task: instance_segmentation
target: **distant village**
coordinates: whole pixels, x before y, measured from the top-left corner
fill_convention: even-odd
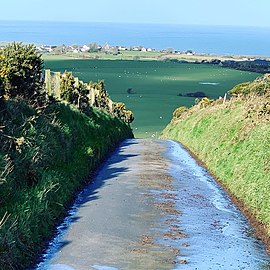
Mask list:
[[[71,53],[75,54],[90,53],[102,53],[116,55],[121,54],[122,51],[146,52],[158,52],[168,54],[179,54],[189,56],[209,56],[209,54],[203,53],[197,53],[191,50],[182,51],[176,50],[172,48],[168,48],[160,50],[157,50],[153,48],[141,46],[113,46],[106,43],[104,45],[100,45],[95,42],[83,45],[36,45],[38,53],[49,53],[62,54]],[[244,61],[252,61],[259,60],[263,61],[263,58],[258,59],[255,57],[244,57],[237,60]],[[3,49],[6,45],[6,43],[0,44],[0,49]],[[214,59],[212,64],[214,64],[219,60]]]
[[[118,54],[122,51],[133,51],[150,52],[157,51],[154,49],[141,46],[133,46],[129,47],[121,46],[112,46],[107,43],[103,45],[99,45],[96,43],[90,43],[92,44],[84,45],[67,45],[69,46],[63,45],[57,46],[51,45],[47,45],[37,46],[37,50],[41,53],[73,53],[77,54],[82,53],[95,53],[102,52],[104,53],[117,55]]]
[[[62,54],[71,53],[75,54],[92,53],[102,53],[114,55],[119,55],[122,51],[145,52],[157,52],[167,54],[179,54],[188,56],[201,55],[208,55],[206,54],[199,54],[191,50],[181,51],[170,48],[159,50],[153,48],[141,46],[112,46],[107,43],[103,45],[99,45],[96,43],[92,43],[87,45],[57,45],[47,45],[37,46],[38,52],[43,53],[49,53]]]
[[[191,50],[183,51],[174,50],[173,48],[169,48],[161,50],[157,50],[153,48],[141,46],[112,46],[107,43],[103,45],[100,45],[95,42],[83,45],[36,45],[38,52],[44,54],[73,54],[84,55],[87,53],[101,53],[111,55],[117,55],[121,54],[125,51],[142,52],[149,53],[153,52],[157,52],[166,54],[171,55],[179,55],[191,57],[196,56],[208,57],[209,59],[210,54],[197,53]],[[230,57],[233,59],[227,60],[223,60],[222,57],[212,56],[219,59],[203,60],[193,60],[194,63],[201,64],[207,64],[218,65],[235,69],[265,73],[270,72],[270,61],[262,57],[249,57],[245,56],[236,58]],[[184,60],[182,60],[177,57],[172,57],[167,59],[168,61],[183,62],[187,62]],[[0,49],[5,47],[6,44],[0,44]]]

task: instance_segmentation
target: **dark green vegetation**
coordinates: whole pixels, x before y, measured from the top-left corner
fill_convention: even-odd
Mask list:
[[[87,115],[92,115],[92,107],[100,108],[117,117],[124,121],[125,123],[130,124],[134,120],[133,113],[129,110],[127,110],[125,104],[121,102],[112,102],[106,89],[103,81],[85,83],[75,79],[71,72],[65,72],[59,76],[59,88],[60,98],[75,106],[83,113]],[[49,85],[52,85],[53,80],[49,81]],[[49,92],[51,92],[51,88]]]
[[[10,70],[4,62],[10,55],[0,54],[0,77],[1,84],[0,117],[0,269],[24,269],[35,262],[38,254],[44,248],[44,244],[52,234],[53,229],[56,223],[61,221],[74,197],[84,184],[90,181],[89,177],[110,151],[122,140],[133,136],[129,126],[113,114],[110,114],[101,108],[88,107],[87,113],[83,113],[75,106],[46,95],[41,81],[30,72],[31,68],[27,63],[33,58],[38,62],[40,58],[31,51],[31,47],[26,48],[21,45],[13,45],[7,49],[13,52],[26,50],[22,61],[14,62]],[[26,84],[21,88],[15,83],[10,83],[14,69],[18,69],[16,80],[20,82],[24,80]],[[36,78],[37,88],[28,88],[27,82],[31,84]]]
[[[267,229],[268,236],[270,236],[270,199],[269,195],[270,185],[270,76],[267,74],[253,82],[247,83],[235,87],[229,92],[235,96],[230,100],[225,102],[221,100],[212,101],[206,98],[201,101],[196,105],[189,109],[182,107],[176,110],[173,119],[163,132],[162,138],[166,138],[178,140],[199,157],[206,165],[221,181],[243,204]]]
[[[41,251],[44,241],[51,233],[54,224],[63,217],[66,208],[77,191],[89,180],[88,176],[114,147],[123,139],[132,136],[130,129],[121,121],[117,118],[113,118],[105,112],[93,109],[91,117],[82,114],[76,109],[61,103],[51,104],[41,115],[32,107],[21,101],[9,101],[1,111],[0,156],[0,169],[1,175],[0,196],[1,200],[0,217],[4,218],[0,224],[0,261],[1,269],[20,269],[33,261],[37,251]]]
[[[52,70],[64,72],[65,70],[72,71],[74,75],[85,81],[104,79],[106,88],[110,90],[110,97],[114,100],[122,100],[134,113],[135,120],[133,125],[134,134],[138,137],[150,137],[154,134],[158,133],[169,123],[173,111],[181,105],[190,106],[194,105],[194,97],[185,97],[184,95],[188,93],[203,92],[210,98],[217,98],[221,96],[235,85],[242,82],[255,79],[259,74],[223,68],[218,66],[174,63],[170,62],[152,61],[132,61],[86,60],[80,59],[74,60],[46,60],[44,65]],[[129,89],[133,89],[131,93],[127,93]],[[181,93],[184,96],[177,96]]]
[[[36,54],[36,50],[33,45],[29,45],[23,46],[17,43],[14,43],[7,46],[4,50],[0,51],[0,97],[4,98],[5,94],[9,98],[14,98],[20,96],[29,102],[32,101],[37,103],[40,99],[43,100],[42,93],[42,87],[43,85],[40,79],[42,73],[43,61],[41,58],[41,56]]]
[[[257,59],[253,61],[224,61],[222,62],[222,66],[231,68],[239,70],[249,71],[261,73],[268,73],[270,70],[270,61]]]

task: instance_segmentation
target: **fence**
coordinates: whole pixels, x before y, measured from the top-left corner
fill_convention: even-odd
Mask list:
[[[47,91],[48,95],[53,96],[58,99],[60,99],[61,95],[61,90],[60,86],[61,84],[62,76],[60,72],[51,72],[51,70],[47,69],[46,69],[44,73],[44,78],[46,93]],[[79,78],[75,77],[74,76],[75,83],[74,87],[79,87],[80,82],[81,83],[85,85],[89,91],[88,97],[89,99],[89,105],[93,107],[95,103],[96,105],[96,100],[99,95],[100,95],[100,90],[96,89],[89,84],[87,84],[79,80]],[[108,101],[108,105],[111,112],[113,109],[113,101],[109,99]]]

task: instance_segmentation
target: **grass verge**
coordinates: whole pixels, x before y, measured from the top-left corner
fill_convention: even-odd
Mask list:
[[[208,106],[202,106],[202,102],[188,110],[185,110],[166,127],[161,137],[164,139],[173,139],[179,141],[198,157],[217,178],[225,188],[232,195],[248,216],[255,226],[259,235],[268,245],[268,252],[270,244],[269,238],[270,234],[270,199],[269,195],[270,185],[270,103],[269,86],[266,85],[268,90],[264,95],[259,96],[253,93],[246,96],[236,97],[224,103],[220,100],[214,101]]]
[[[122,140],[133,136],[131,129],[123,122],[117,118],[111,116],[104,111],[92,108],[88,116],[83,114],[70,105],[58,102],[52,103],[43,111],[39,112],[22,101],[9,100],[1,104],[0,123],[0,261],[0,268],[5,270],[14,269],[25,269],[36,261],[38,253],[43,250],[46,240],[51,236],[55,224],[63,218],[69,205],[77,192],[89,181],[89,176],[106,156]]]

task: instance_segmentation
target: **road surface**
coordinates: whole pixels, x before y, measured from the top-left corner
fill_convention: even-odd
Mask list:
[[[270,269],[270,260],[261,242],[257,240],[246,219],[232,203],[224,191],[219,187],[211,176],[185,151],[181,145],[173,141],[168,141],[137,139],[132,139],[124,142],[108,159],[99,170],[93,182],[86,187],[79,195],[68,216],[58,229],[58,234],[43,257],[43,261],[34,269],[39,270],[85,270],[94,269],[98,270],[183,269],[251,269]]]

